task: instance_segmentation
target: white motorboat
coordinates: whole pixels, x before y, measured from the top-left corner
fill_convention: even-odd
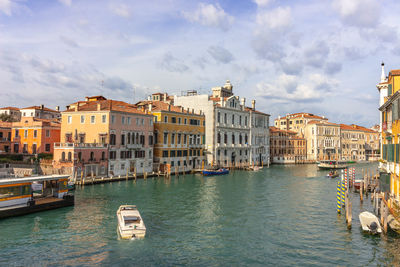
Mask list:
[[[345,161],[327,160],[322,160],[318,163],[318,167],[322,169],[343,169],[347,167],[347,163]]]
[[[383,232],[382,231],[378,218],[373,214],[371,212],[365,211],[359,214],[359,218],[361,225],[362,228],[364,232],[368,232],[372,234],[375,234]]]
[[[117,211],[118,227],[118,233],[122,239],[127,239],[144,238],[146,233],[146,228],[141,216],[136,206],[134,205],[121,205]]]

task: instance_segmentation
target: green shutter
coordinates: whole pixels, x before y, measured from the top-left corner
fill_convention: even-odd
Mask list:
[[[390,83],[388,86],[388,95],[389,97],[392,93],[392,86]]]
[[[390,156],[389,154],[390,158],[389,162],[390,160],[390,162],[394,162],[394,151],[395,153],[394,148],[394,144],[390,144]]]
[[[382,147],[382,156],[383,160],[387,160],[387,144],[383,144]]]
[[[398,118],[398,108],[397,101],[394,101],[392,105],[392,122],[395,122]]]
[[[399,144],[395,144],[396,156],[396,162],[399,163],[400,162],[399,159]]]

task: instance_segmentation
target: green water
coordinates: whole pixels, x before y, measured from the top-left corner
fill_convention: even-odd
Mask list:
[[[336,214],[336,179],[325,178],[327,171],[319,171],[314,164],[297,166],[273,166],[258,172],[236,171],[224,176],[204,177],[197,175],[188,175],[168,180],[153,178],[145,180],[127,181],[83,187],[76,190],[76,206],[7,219],[0,221],[0,266],[102,265],[107,266],[174,266],[179,265],[202,266],[263,266],[267,265],[288,266],[332,266],[399,265],[400,239],[393,233],[386,236],[368,236],[361,233],[358,217],[359,211],[372,210],[369,200],[360,205],[358,196],[353,194],[353,230],[347,231],[343,217]],[[147,228],[146,239],[132,241],[118,240],[116,210],[122,204],[136,204],[140,210]],[[377,165],[354,165],[360,173],[361,168],[371,168],[376,170]]]

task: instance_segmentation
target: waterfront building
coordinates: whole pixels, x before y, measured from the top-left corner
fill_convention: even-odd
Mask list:
[[[286,164],[290,164],[303,163],[307,160],[306,140],[302,137],[298,136],[297,132],[287,130],[283,130],[273,126],[269,127],[270,131],[270,151],[271,163]]]
[[[93,156],[97,161],[107,159],[107,157],[101,157],[97,154],[103,153],[104,145],[108,145],[108,176],[115,176],[147,173],[153,171],[153,116],[144,110],[140,110],[134,105],[121,101],[109,100],[102,96],[95,96],[93,97],[86,97],[85,101],[80,101],[67,106],[67,110],[62,112],[61,137],[61,143],[57,149],[63,150],[67,153],[70,149],[66,143],[79,144],[74,147],[76,152],[83,149],[87,150],[86,154],[89,155],[93,152]],[[98,169],[100,165],[100,171],[103,165],[97,162],[97,174],[101,173]],[[90,166],[90,174],[93,168]],[[79,158],[75,155],[74,160]],[[97,144],[92,146],[86,144]],[[84,153],[82,150],[82,157]]]
[[[365,146],[366,160],[369,161],[378,161],[380,157],[380,140],[379,124],[377,129],[377,127],[366,128],[365,133]]]
[[[108,144],[96,143],[54,143],[54,152],[52,165],[54,170],[59,174],[68,174],[78,179],[81,177],[96,177],[100,176],[104,177],[108,176]]]
[[[0,154],[5,153],[10,153],[11,151],[11,141],[12,123],[10,122],[1,122],[0,120]]]
[[[21,121],[12,123],[11,141],[13,153],[34,154],[47,153],[53,153],[54,142],[55,143],[60,141],[60,123],[55,120],[42,119],[34,117],[22,117]]]
[[[353,125],[340,124],[341,136],[341,160],[354,161],[362,161],[366,160],[365,143],[365,131],[358,126],[353,124]]]
[[[380,93],[380,114],[381,144],[382,146],[381,161],[379,166],[382,171],[387,174],[390,181],[388,190],[392,196],[399,200],[400,188],[399,176],[400,148],[399,144],[400,140],[400,70],[390,70],[388,77],[385,76],[384,65],[382,62],[382,69],[381,80],[377,87]],[[383,177],[381,180],[385,180]]]
[[[250,143],[251,147],[250,152],[250,164],[259,165],[269,164],[270,160],[270,144],[269,123],[269,119],[270,115],[256,110],[252,107],[253,108],[246,107],[246,111],[249,111],[250,115]],[[254,99],[253,101],[254,105],[256,104]]]
[[[293,131],[303,136],[305,135],[305,128],[307,124],[311,121],[328,121],[328,119],[323,116],[319,116],[311,113],[300,112],[300,113],[287,114],[286,116],[282,117],[279,116],[274,122],[274,126],[280,129],[285,130]]]
[[[340,150],[341,146],[340,131],[340,125],[323,120],[315,120],[308,122],[305,128],[305,136],[307,144],[307,159],[316,161],[321,160],[340,160]]]
[[[41,119],[50,119],[48,120],[56,119],[60,118],[61,114],[59,110],[59,109],[58,105],[55,110],[48,108],[43,105],[39,105],[41,106],[32,106],[20,109],[21,117],[33,117]]]
[[[19,108],[15,107],[2,107],[4,108],[0,108],[0,115],[3,114],[11,116],[11,119],[14,121],[19,121],[21,117],[21,113]]]
[[[255,114],[255,103],[253,99],[251,109],[254,113],[250,113],[250,111],[245,105],[246,98],[241,99],[233,94],[233,87],[229,80],[224,86],[212,88],[212,95],[199,95],[194,91],[190,91],[184,96],[175,96],[173,104],[192,109],[196,112],[204,111],[206,121],[205,125],[206,139],[206,156],[208,164],[216,164],[222,166],[257,164],[261,161],[265,163],[269,162],[269,149],[266,148],[269,138],[269,129],[264,127],[269,125],[269,115],[261,112],[254,116],[254,120],[263,120],[263,123],[255,124],[253,131],[251,131],[251,114]],[[255,150],[252,152],[251,138],[251,134],[254,133],[254,143],[259,140],[259,145],[255,145]]]
[[[180,106],[174,106],[161,99],[160,101],[156,100],[152,101],[142,101],[136,104],[138,107],[143,109],[154,115],[154,159],[155,169],[165,170],[166,164],[170,164],[171,172],[186,172],[204,166],[205,124],[205,116],[201,111],[196,113],[188,108],[186,109]],[[153,94],[151,99],[159,99],[158,96],[164,96],[167,94]]]

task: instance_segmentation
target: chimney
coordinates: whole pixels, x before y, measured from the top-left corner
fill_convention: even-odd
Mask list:
[[[148,109],[151,113],[152,109],[152,103],[149,103],[148,108]]]
[[[44,105],[42,103],[40,106],[41,111],[42,110],[44,109]]]
[[[182,106],[181,108],[181,112],[184,112],[184,108]]]
[[[101,109],[101,104],[99,103],[97,103],[97,111],[100,111]]]
[[[251,104],[252,102],[252,109],[255,110],[255,106],[256,100],[252,100]]]
[[[242,98],[241,101],[241,105],[244,106],[245,106],[246,98]]]
[[[89,97],[85,97],[85,101],[89,101]]]
[[[167,98],[167,93],[164,93],[163,95],[163,99],[162,99],[164,102]]]
[[[168,105],[168,111],[171,111],[171,105]]]
[[[78,105],[74,106],[75,113],[76,112],[79,110],[79,105]]]

